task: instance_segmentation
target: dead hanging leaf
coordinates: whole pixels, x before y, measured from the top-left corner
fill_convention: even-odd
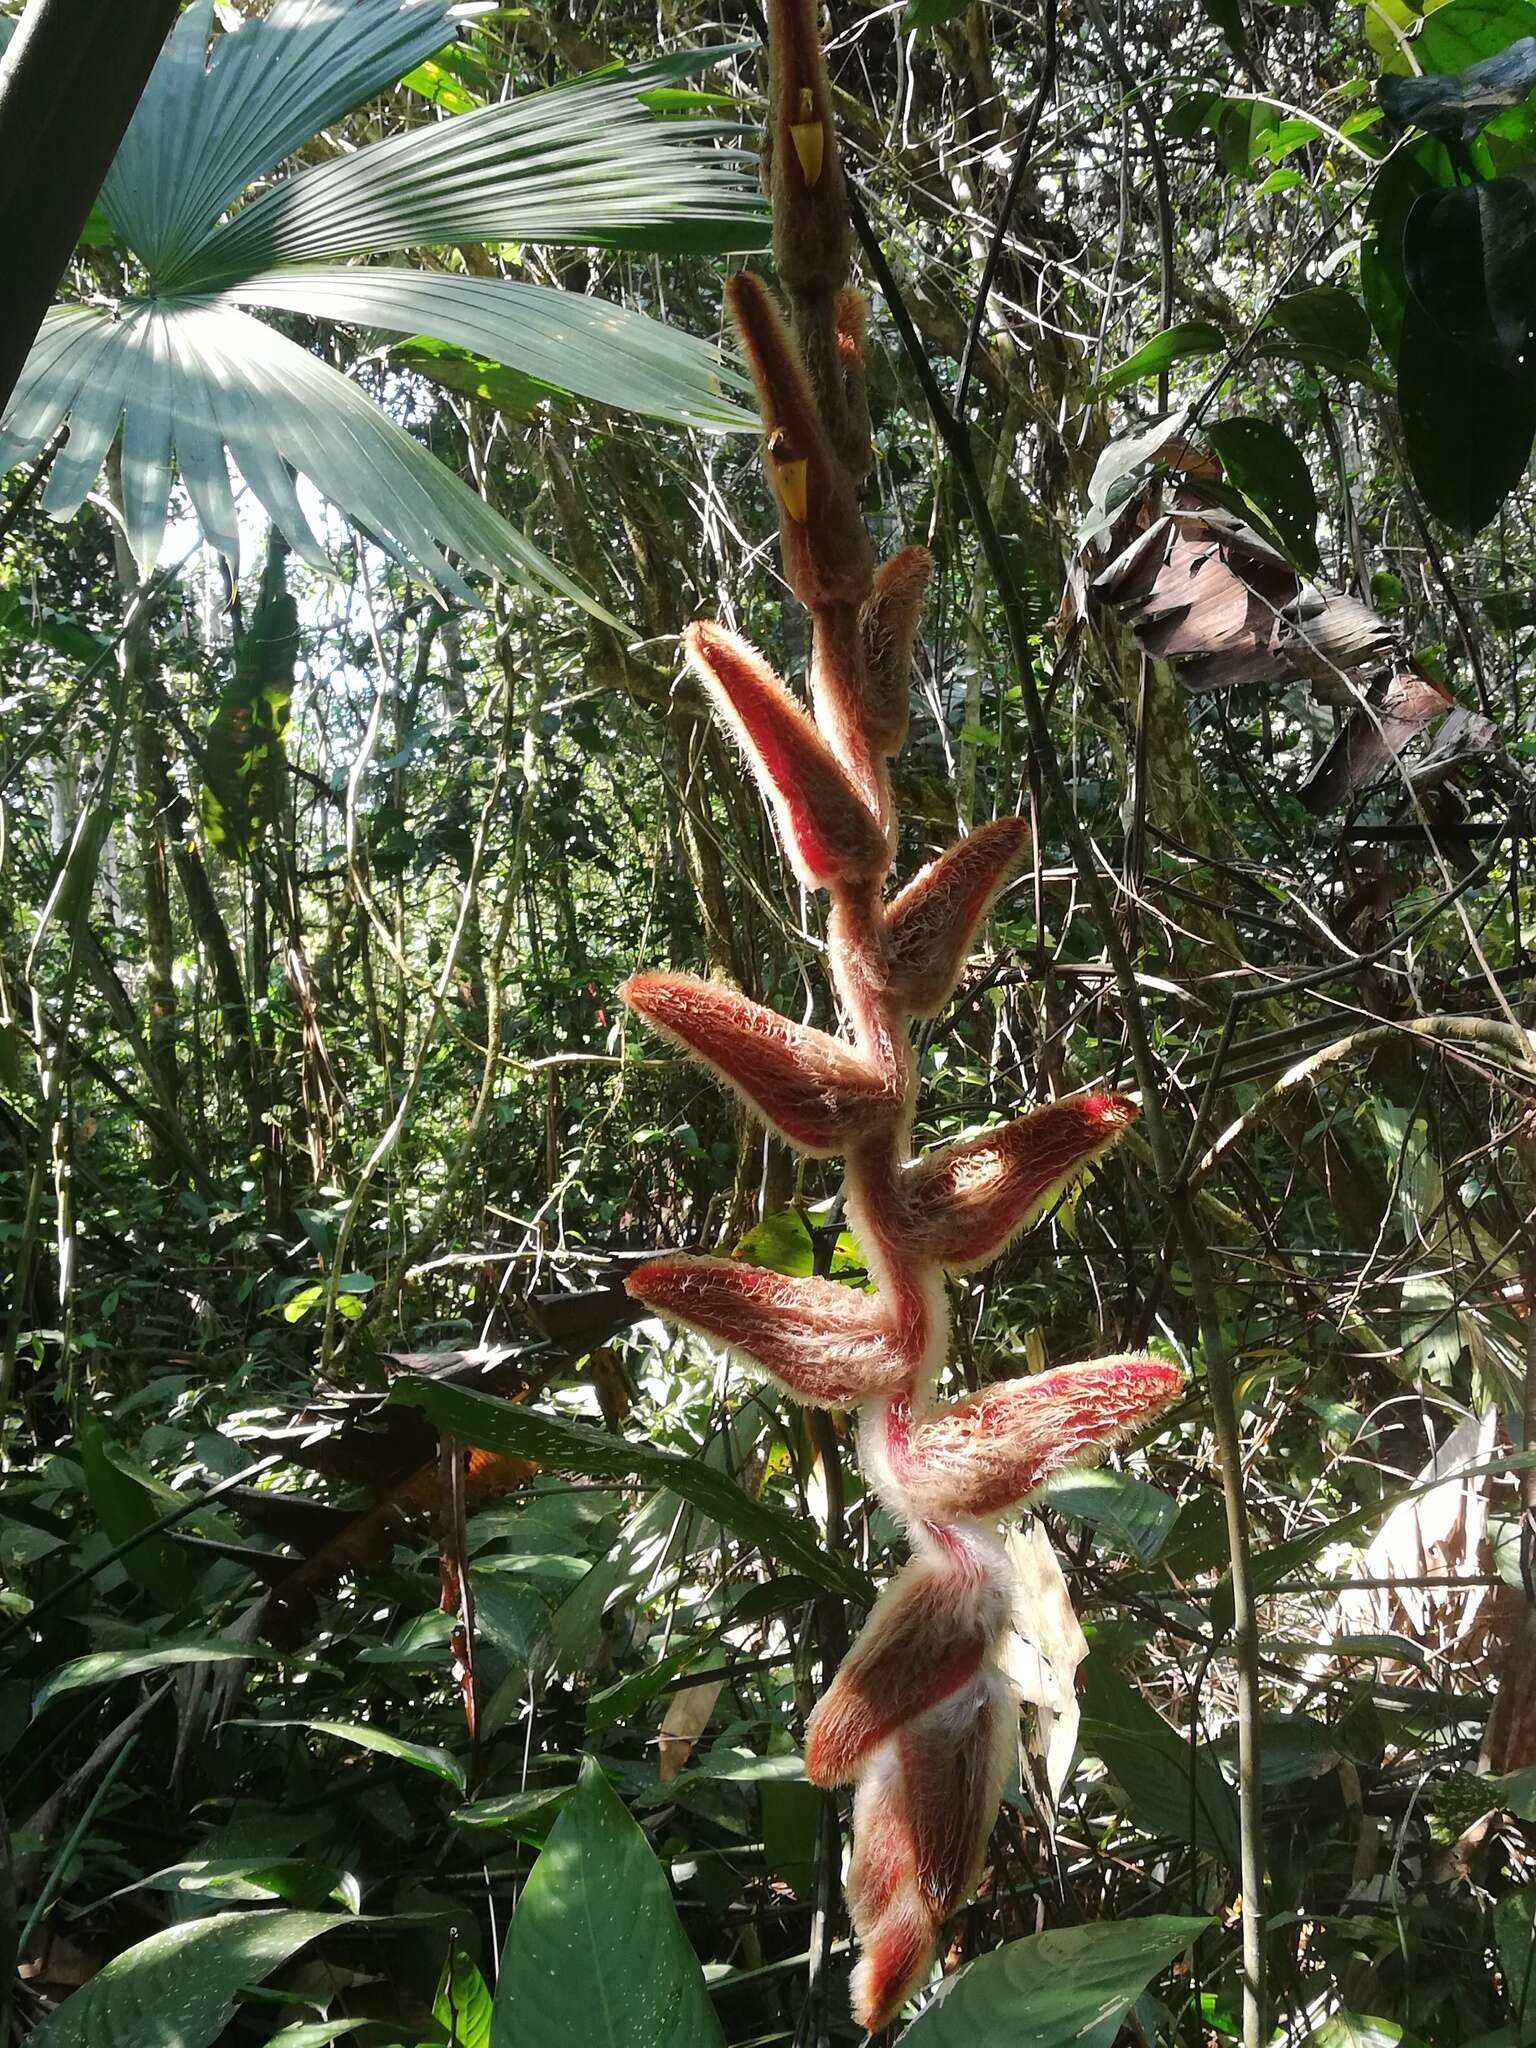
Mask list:
[[[1362,601],[1305,583],[1285,557],[1236,513],[1187,485],[1170,511],[1154,522],[1092,581],[1094,596],[1116,607],[1147,654],[1168,661],[1182,684],[1196,693],[1308,678],[1325,691],[1339,686],[1344,675],[1387,658],[1394,642],[1391,627]]]
[[[1455,708],[1450,693],[1411,663],[1402,664],[1386,677],[1376,679],[1366,690],[1364,705],[1358,703],[1352,717],[1306,780],[1300,792],[1303,803],[1316,814],[1333,809],[1376,779],[1391,760],[1395,760],[1430,720]]]
[[[1495,753],[1498,749],[1497,728],[1492,720],[1457,704],[1452,708],[1435,735],[1426,753],[1410,767],[1409,779],[1415,792],[1421,794],[1438,785],[1459,767],[1480,756]]]
[[[440,1481],[437,1452],[371,1507],[353,1515],[325,1542],[296,1562],[291,1572],[274,1585],[266,1603],[263,1632],[274,1644],[287,1645],[300,1640],[314,1613],[315,1599],[345,1576],[371,1569],[384,1561],[408,1518],[434,1506]],[[541,1468],[531,1461],[472,1449],[466,1457],[465,1500],[470,1505],[523,1484]]]
[[[576,1292],[550,1292],[528,1296],[523,1305],[531,1321],[547,1340],[565,1345],[601,1343],[634,1322],[644,1311],[627,1293],[621,1282]]]
[[[1497,743],[1492,722],[1457,708],[1449,692],[1426,676],[1398,645],[1392,625],[1363,600],[1306,581],[1291,561],[1230,502],[1230,493],[1187,476],[1181,481],[1154,477],[1121,511],[1110,532],[1111,558],[1064,608],[1061,625],[1070,625],[1086,604],[1114,609],[1147,656],[1167,662],[1183,686],[1199,694],[1250,685],[1306,682],[1319,703],[1352,708],[1352,718],[1303,786],[1302,798],[1316,814],[1340,804],[1376,777],[1433,719],[1449,713],[1437,739],[1411,772],[1417,788],[1430,786]],[[1163,491],[1175,494],[1161,511]]]
[[[671,1696],[659,1732],[659,1776],[662,1783],[671,1782],[685,1767],[695,1745],[706,1729],[723,1687],[723,1680],[680,1688]]]
[[[1365,1555],[1360,1576],[1387,1583],[1344,1592],[1335,1605],[1333,1625],[1337,1635],[1399,1636],[1426,1649],[1429,1682],[1443,1684],[1447,1662],[1483,1682],[1488,1653],[1488,1589],[1476,1581],[1490,1572],[1487,1479],[1465,1476],[1469,1468],[1485,1466],[1494,1454],[1498,1410],[1492,1406],[1464,1417],[1418,1475],[1415,1486],[1429,1485],[1429,1491],[1402,1500],[1387,1517]],[[1425,1682],[1426,1670],[1404,1661],[1401,1670],[1411,1681]],[[1427,1578],[1465,1580],[1465,1584],[1423,1586],[1414,1582]]]
[[[1037,1796],[1051,1821],[1070,1770],[1076,1747],[1080,1718],[1076,1692],[1076,1673],[1089,1651],[1056,1555],[1042,1521],[1032,1517],[1010,1533],[1005,1544],[1015,1575],[1012,1631],[1005,1640],[1002,1664],[1025,1701],[1035,1708],[1026,1742]]]
[[[619,1357],[610,1346],[601,1345],[592,1352],[587,1367],[587,1375],[593,1382],[605,1427],[615,1434],[620,1434],[632,1405],[631,1389]]]

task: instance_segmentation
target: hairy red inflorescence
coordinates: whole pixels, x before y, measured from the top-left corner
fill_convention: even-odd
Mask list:
[[[1010,1622],[1013,1575],[995,1524],[1063,1467],[1123,1440],[1180,1392],[1179,1369],[1147,1356],[1099,1360],[996,1385],[942,1407],[933,1387],[949,1353],[951,1318],[944,1276],[990,1261],[1126,1131],[1137,1112],[1122,1096],[1094,1092],[1048,1102],[1008,1124],[912,1158],[915,1068],[905,1020],[938,1015],[953,992],[981,921],[1029,848],[1025,821],[1003,817],[963,838],[891,898],[884,895],[896,841],[888,762],[905,739],[913,649],[931,564],[924,549],[903,548],[877,571],[856,498],[869,453],[863,398],[864,304],[847,286],[848,218],[813,0],[770,0],[775,252],[792,313],[787,324],[760,279],[742,272],[726,288],[764,415],[764,465],[778,504],[785,578],[813,621],[809,716],[757,652],[720,625],[697,623],[685,635],[688,657],[749,760],[798,878],[830,895],[826,960],[843,1021],[838,1036],[797,1023],[725,986],[671,973],[637,973],[620,992],[630,1007],[734,1089],[764,1122],[805,1153],[844,1157],[847,1213],[867,1262],[873,1289],[682,1254],[647,1260],[626,1282],[631,1294],[661,1315],[729,1346],[802,1403],[856,1409],[865,1476],[911,1535],[913,1558],[885,1589],[807,1726],[806,1772],[814,1784],[857,1783],[848,1897],[861,1952],[853,1983],[855,2015],[872,2031],[885,2024],[930,1971],[937,1929],[977,1884],[1018,1730],[1017,1701],[998,1659]]]

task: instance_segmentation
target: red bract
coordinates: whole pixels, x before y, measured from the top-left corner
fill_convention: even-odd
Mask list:
[[[992,902],[1023,859],[1029,843],[1029,827],[1021,817],[995,820],[956,844],[917,875],[891,902],[886,920],[892,1000],[906,1016],[936,1016],[954,989],[967,951]]]
[[[889,1489],[905,1500],[913,1511],[935,1521],[996,1516],[1027,1501],[1053,1473],[1113,1446],[1171,1402],[1183,1388],[1183,1375],[1177,1368],[1152,1358],[1134,1357],[1070,1366],[989,1387],[923,1419],[914,1416],[908,1395],[900,1393],[871,1414],[863,1439],[867,1461],[884,1467]]]
[[[890,1085],[849,1044],[798,1024],[728,988],[689,977],[654,974],[634,976],[617,991],[626,1004],[713,1069],[791,1143],[812,1154],[834,1155],[892,1106]]]
[[[926,548],[910,545],[879,567],[859,615],[866,669],[865,696],[867,725],[872,742],[882,754],[898,753],[906,737],[909,715],[909,679],[924,599],[932,571],[932,558]]]
[[[760,280],[742,272],[726,288],[764,413],[766,467],[779,504],[784,577],[811,615],[810,717],[756,652],[716,624],[689,628],[688,654],[754,767],[797,875],[830,893],[826,959],[842,1022],[837,1035],[799,1024],[727,987],[673,974],[637,974],[621,992],[633,1009],[737,1091],[761,1118],[803,1151],[846,1158],[845,1203],[876,1292],[712,1258],[652,1258],[629,1277],[630,1294],[673,1321],[732,1347],[801,1402],[858,1408],[866,1477],[911,1535],[914,1556],[882,1595],[807,1726],[806,1776],[821,1786],[857,1780],[849,1897],[862,1954],[852,1982],[856,2017],[871,2031],[887,2023],[930,1970],[937,1928],[977,1883],[1017,1727],[1016,1701],[998,1662],[1013,1597],[1008,1558],[992,1524],[1062,1467],[1117,1442],[1163,1408],[1183,1385],[1177,1368],[1146,1357],[1105,1360],[989,1387],[946,1408],[934,1404],[951,1337],[945,1276],[989,1261],[1130,1126],[1136,1109],[1111,1093],[1074,1095],[914,1160],[915,1066],[905,1020],[938,1015],[954,989],[982,919],[1028,848],[1025,821],[1003,817],[971,834],[885,900],[895,834],[888,763],[905,738],[912,653],[931,562],[923,549],[902,549],[876,573],[856,494],[868,457],[861,300],[846,286],[847,218],[813,0],[770,0],[775,246],[791,309],[787,326]]]
[[[691,662],[740,740],[777,817],[781,841],[797,873],[810,888],[824,888],[835,882],[879,880],[890,864],[886,834],[812,722],[757,653],[717,624],[697,623],[689,627],[683,637]]]
[[[972,1681],[1006,1625],[1011,1595],[1010,1576],[1002,1546],[982,1531],[949,1529],[930,1533],[926,1546],[881,1593],[864,1629],[810,1718],[807,1730],[806,1775],[814,1784],[833,1785],[855,1776],[871,1751],[892,1733]]]
[[[932,1152],[903,1173],[887,1216],[889,1229],[910,1258],[962,1273],[988,1263],[1019,1233],[1037,1220],[1082,1170],[1101,1156],[1136,1118],[1135,1107],[1122,1097],[1100,1094],[1067,1098],[1047,1105],[1010,1124]]]
[[[911,1367],[898,1350],[888,1308],[878,1297],[824,1279],[794,1278],[725,1259],[679,1257],[650,1260],[635,1270],[625,1282],[628,1293],[673,1321],[725,1343],[772,1376],[794,1399],[817,1406],[844,1407],[906,1383]]]

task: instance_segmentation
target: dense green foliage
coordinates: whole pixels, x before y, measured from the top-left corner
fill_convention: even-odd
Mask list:
[[[682,1244],[859,1281],[832,1167],[793,1160],[614,1003],[637,962],[716,974],[798,1016],[817,999],[818,906],[784,881],[758,799],[673,659],[688,617],[722,615],[796,674],[805,624],[777,581],[754,435],[675,424],[721,333],[719,223],[598,233],[595,198],[568,235],[511,240],[489,219],[371,242],[425,285],[518,282],[651,316],[648,407],[588,338],[561,383],[448,327],[379,338],[357,272],[312,313],[266,293],[266,333],[366,402],[425,493],[394,529],[365,456],[302,485],[305,561],[246,496],[176,490],[159,572],[142,583],[98,391],[95,448],[35,435],[0,489],[0,1744],[0,2034],[60,2044],[703,2047],[852,2042],[839,1882],[845,1808],[803,1781],[802,1720],[902,1537],[864,1498],[852,1447],[709,1350],[633,1315],[619,1284],[637,1256]],[[1257,1827],[1267,1883],[1265,2039],[1513,2048],[1536,2038],[1536,1625],[1524,1416],[1536,1416],[1532,811],[1532,111],[1528,0],[1266,5],[912,3],[905,13],[837,10],[830,44],[849,165],[930,374],[952,394],[975,316],[968,436],[1003,558],[989,563],[893,308],[870,275],[874,527],[934,549],[897,874],[986,817],[1026,810],[1038,843],[923,1061],[928,1142],[1087,1084],[1133,1085],[1127,998],[1105,961],[1118,932],[1184,1167],[1170,1187],[1138,1137],[962,1294],[955,1388],[1112,1348],[1151,1347],[1189,1366],[1192,1391],[1155,1440],[1039,1504],[1087,1640],[1074,1642],[1054,1567],[1027,1546],[1037,1714],[978,1900],[953,1923],[947,1966],[974,1966],[910,2024],[912,2043],[1200,2042],[1241,2029],[1238,1866]],[[312,169],[598,71],[720,42],[721,62],[646,75],[649,119],[719,118],[713,177],[762,107],[756,19],[592,3],[574,13],[494,9],[361,106],[324,103],[285,146]],[[1088,588],[1183,487],[1187,531],[1229,539],[1220,589],[1265,659],[1209,688],[1193,646]],[[1261,1785],[1238,1799],[1234,1568],[1212,1418],[1224,1360],[1234,1372],[1259,1626]],[[1273,650],[1298,585],[1372,605],[1376,669]],[[1114,904],[1105,934],[1025,726],[1017,641],[1029,638],[1075,812]],[[66,286],[75,305],[117,306],[143,285],[120,219],[97,215]],[[480,574],[515,530],[596,607]],[[255,379],[242,433],[281,467],[304,459],[272,379]],[[432,534],[466,581],[413,577]]]

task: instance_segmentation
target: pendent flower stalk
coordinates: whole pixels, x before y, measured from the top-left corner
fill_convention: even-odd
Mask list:
[[[864,300],[848,286],[849,221],[813,0],[773,0],[770,10],[774,250],[789,321],[756,275],[734,276],[726,295],[758,389],[766,471],[778,505],[783,573],[812,620],[809,714],[756,651],[717,623],[695,622],[684,635],[688,661],[752,767],[795,875],[828,896],[827,966],[842,1025],[835,1034],[804,1026],[725,987],[674,973],[637,973],[620,992],[635,1012],[732,1087],[767,1126],[807,1155],[844,1159],[846,1211],[873,1280],[873,1292],[698,1255],[655,1258],[630,1276],[630,1294],[675,1323],[728,1345],[800,1403],[855,1410],[864,1474],[909,1537],[912,1558],[886,1588],[807,1726],[806,1775],[819,1786],[856,1785],[848,1897],[861,1954],[852,1983],[855,2015],[871,2032],[885,2025],[931,1969],[937,1932],[976,1886],[1018,1734],[1018,1703],[998,1659],[1011,1614],[1012,1576],[996,1524],[1055,1472],[1125,1437],[1180,1391],[1178,1369],[1144,1356],[1109,1358],[999,1384],[944,1406],[935,1394],[952,1343],[947,1278],[991,1261],[1134,1121],[1133,1105],[1108,1092],[1061,1098],[995,1130],[912,1157],[916,1070],[908,1023],[943,1010],[991,903],[1026,855],[1028,826],[1014,816],[981,827],[891,894],[897,827],[888,768],[905,741],[912,654],[931,563],[925,549],[905,547],[877,568],[857,498],[871,455],[864,387]]]

